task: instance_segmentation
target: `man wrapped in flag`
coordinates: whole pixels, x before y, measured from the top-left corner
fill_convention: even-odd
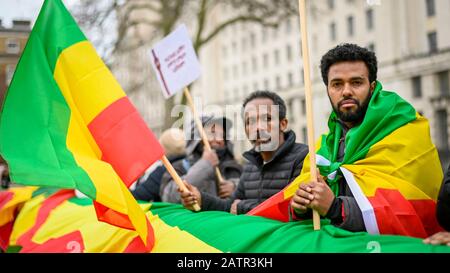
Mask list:
[[[77,189],[93,199],[98,219],[123,228],[134,230],[150,250],[153,245],[154,237],[152,228],[144,213],[127,188],[152,164],[163,156],[164,151],[108,69],[96,53],[94,48],[81,31],[72,17],[60,0],[46,0],[37,19],[6,95],[0,119],[0,152],[9,165],[11,178],[14,182],[22,184]]]
[[[330,220],[334,225],[350,231],[366,231],[373,234],[398,234],[424,238],[441,230],[435,216],[436,201],[442,176],[442,171],[437,152],[430,138],[429,126],[427,120],[418,114],[412,106],[395,93],[383,90],[381,83],[377,81],[377,60],[374,53],[353,44],[343,44],[332,49],[322,57],[321,64],[322,75],[333,110],[328,120],[329,133],[322,136],[317,145],[317,165],[320,169],[319,182],[310,181],[309,160],[305,158],[305,163],[299,177],[281,192],[250,212],[253,215],[260,215],[281,220],[289,220],[289,213],[295,219],[309,218],[312,209],[317,210],[321,216]],[[281,210],[290,201],[291,211]]]

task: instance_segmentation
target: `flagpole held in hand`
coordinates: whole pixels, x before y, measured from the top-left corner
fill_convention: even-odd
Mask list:
[[[186,186],[183,182],[181,178],[175,170],[170,162],[165,155],[161,158],[161,160],[162,162],[166,168],[166,169],[174,180],[178,187],[180,188],[181,192],[185,192],[189,191]],[[200,211],[201,208],[200,207],[196,202],[193,206],[194,210],[196,211]]]
[[[207,151],[211,151],[212,150],[203,127],[202,123],[198,115],[192,98],[189,91],[188,87],[184,87],[184,94],[190,107],[193,114],[193,117],[196,124],[198,130],[199,130],[204,146]],[[218,167],[216,165],[215,170],[215,172],[218,179],[217,184],[216,182],[217,191],[219,191],[220,185],[224,180],[222,175]]]
[[[316,169],[316,160],[314,130],[313,114],[312,101],[312,89],[310,71],[310,63],[308,43],[307,25],[306,8],[306,0],[299,0],[299,9],[300,21],[301,35],[302,53],[304,65],[305,98],[305,103],[306,105],[308,142],[310,159],[310,167],[311,181],[318,181]],[[313,210],[313,222],[314,230],[320,230],[320,217],[319,213],[315,210]]]

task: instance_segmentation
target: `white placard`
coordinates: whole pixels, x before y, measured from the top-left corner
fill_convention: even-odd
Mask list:
[[[172,96],[197,79],[198,79],[201,73],[199,62],[188,33],[186,26],[182,24],[177,29],[160,41],[151,49],[150,56],[152,65],[162,89],[163,95],[167,98]]]

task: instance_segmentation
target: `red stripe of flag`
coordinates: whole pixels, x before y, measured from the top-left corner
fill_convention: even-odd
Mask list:
[[[111,164],[114,169],[126,185],[128,187],[152,164],[164,155],[164,150],[127,97],[123,97],[110,105],[105,109],[90,123],[88,127],[96,142],[102,152],[102,160]],[[133,136],[133,141],[129,140],[129,135]]]
[[[290,198],[285,200],[284,195],[284,190],[282,190],[265,201],[246,214],[251,215],[260,216],[268,218],[285,222],[289,222],[289,212],[288,205],[289,207]]]
[[[387,189],[377,189],[374,196],[368,198],[374,209],[380,234],[395,234],[415,237],[424,238],[433,234],[441,229],[438,224],[436,219],[432,220],[434,218],[436,205],[434,201],[430,199],[426,200],[411,200],[405,199],[403,195],[397,190]]]

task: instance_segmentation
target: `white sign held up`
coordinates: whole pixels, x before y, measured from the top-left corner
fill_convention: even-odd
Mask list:
[[[198,79],[201,73],[200,66],[186,27],[183,23],[178,28],[156,44],[151,50],[151,59],[152,65],[162,89],[165,98],[169,98],[197,79]]]

